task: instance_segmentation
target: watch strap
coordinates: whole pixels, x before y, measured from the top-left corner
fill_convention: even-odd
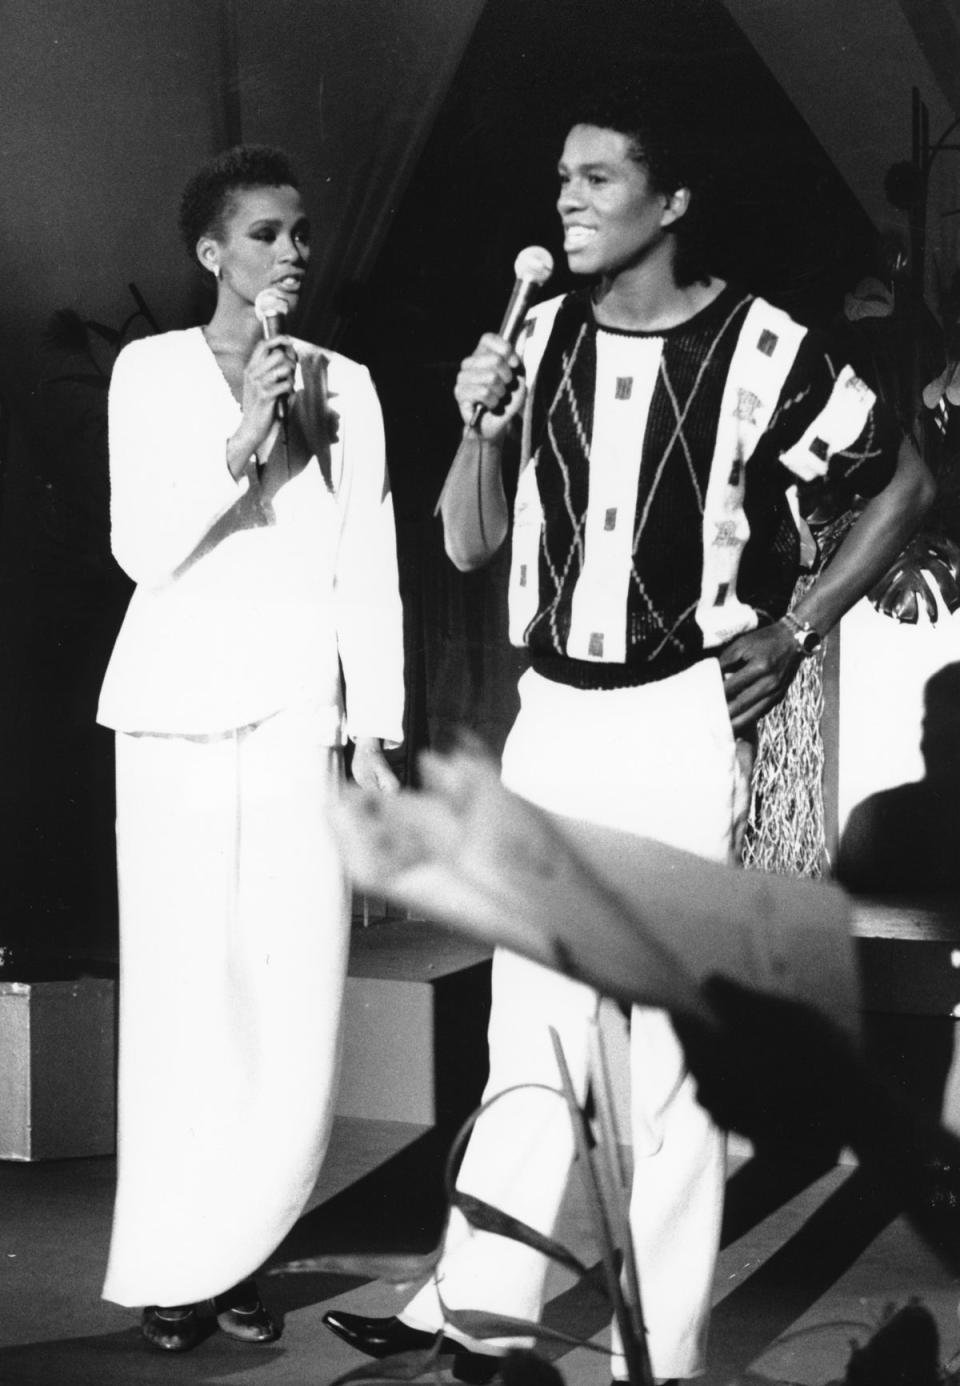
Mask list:
[[[808,622],[800,619],[791,612],[787,612],[781,619],[791,632],[798,648],[803,656],[809,656],[815,653],[822,643],[822,635]]]

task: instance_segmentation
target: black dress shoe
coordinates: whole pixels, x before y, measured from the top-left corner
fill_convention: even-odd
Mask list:
[[[410,1327],[396,1317],[367,1317],[335,1309],[324,1314],[323,1323],[348,1345],[365,1354],[378,1359],[404,1352],[429,1350],[435,1344],[437,1335]],[[481,1386],[493,1380],[501,1361],[494,1355],[476,1353],[444,1335],[440,1339],[439,1352],[454,1355],[453,1375],[456,1380]]]

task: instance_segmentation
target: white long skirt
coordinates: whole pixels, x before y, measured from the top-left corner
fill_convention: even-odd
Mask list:
[[[341,753],[321,743],[315,711],[301,708],[216,737],[117,734],[117,827],[121,954],[119,1062],[118,1188],[104,1298],[126,1305],[190,1303],[213,1297],[255,1271],[292,1227],[313,1189],[329,1137],[339,1057],[339,1029],[349,934],[349,898],[338,855],[325,821],[325,807],[341,779]]]

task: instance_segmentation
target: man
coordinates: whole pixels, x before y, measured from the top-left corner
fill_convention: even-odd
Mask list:
[[[810,333],[766,302],[711,276],[695,256],[698,176],[667,105],[631,94],[577,110],[560,161],[559,209],[569,267],[586,285],[531,312],[517,348],[489,333],[462,364],[455,393],[467,429],[442,497],[447,553],[461,570],[483,566],[511,534],[510,639],[529,648],[532,666],[520,681],[521,708],[504,750],[503,779],[513,790],[554,811],[664,840],[715,860],[729,860],[748,798],[749,744],[757,720],[781,699],[802,660],[891,563],[931,497],[933,484],[912,447],[892,436],[877,414],[872,393]],[[635,1007],[631,1020],[632,1117],[635,1171],[630,1213],[652,1367],[660,1382],[702,1373],[724,1183],[722,1136],[700,1105],[666,1013]],[[561,1102],[543,1088],[559,1085],[548,1027],[557,1029],[578,1092],[587,1084],[587,1027],[598,1001],[591,989],[502,950],[495,956],[488,1097],[519,1084],[532,1085],[495,1103],[475,1127],[458,1179],[460,1187],[549,1234],[555,1220],[573,1152],[569,1120]],[[395,1319],[371,1320],[333,1310],[325,1320],[340,1336],[374,1357],[426,1345],[443,1328],[458,1380],[483,1379],[515,1339],[475,1340],[444,1322],[444,1305],[533,1320],[541,1311],[547,1261],[527,1247],[473,1230],[454,1212],[437,1276]],[[826,478],[870,498],[829,566],[788,615],[799,559],[796,492]],[[511,531],[501,462],[519,427],[523,444]],[[627,1379],[626,1361],[616,1354],[613,1377]]]

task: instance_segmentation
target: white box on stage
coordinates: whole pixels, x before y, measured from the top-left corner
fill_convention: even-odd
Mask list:
[[[110,1154],[115,1150],[116,1093],[116,983],[108,978],[85,977],[80,979],[30,982],[0,981],[0,1159],[25,1161]]]

